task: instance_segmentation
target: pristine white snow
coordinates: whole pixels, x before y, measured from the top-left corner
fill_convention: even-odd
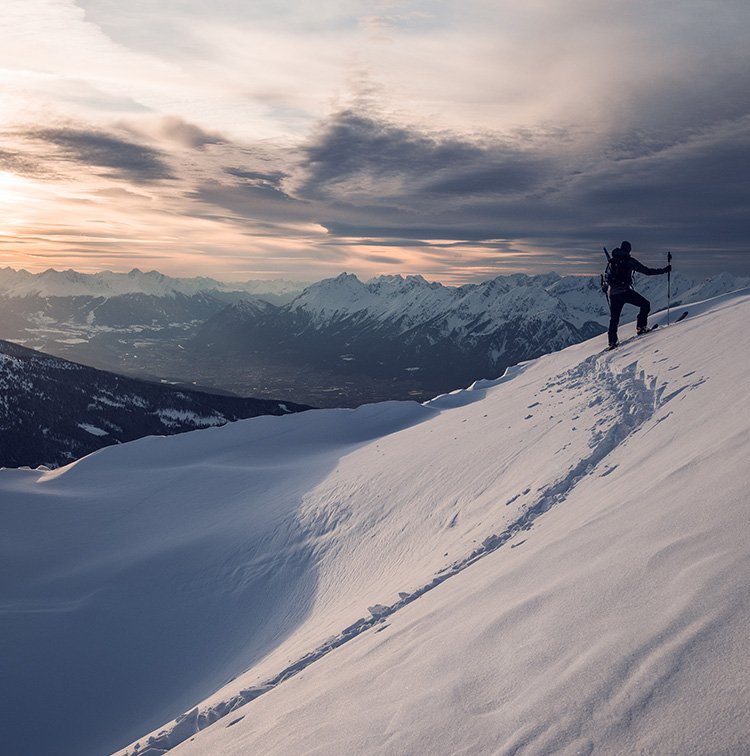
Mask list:
[[[511,369],[506,376],[422,404],[399,402],[254,419],[179,436],[146,439],[105,449],[55,472],[1,470],[0,607],[4,656],[0,701],[8,753],[100,754],[139,740],[122,753],[228,754],[745,753],[750,749],[748,637],[750,400],[748,382],[750,290],[690,306],[688,320],[605,353],[604,336]]]

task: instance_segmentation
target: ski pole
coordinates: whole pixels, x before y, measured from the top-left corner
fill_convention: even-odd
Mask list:
[[[667,321],[667,325],[671,324],[670,323],[670,318],[671,296],[671,270],[668,271],[668,304]],[[671,265],[672,256],[670,251],[668,251],[668,266],[672,266]]]

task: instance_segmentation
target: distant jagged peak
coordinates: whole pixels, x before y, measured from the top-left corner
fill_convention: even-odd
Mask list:
[[[428,282],[421,276],[390,275],[373,278],[364,283],[353,274],[345,273],[310,286],[287,306],[292,312],[303,313],[319,326],[350,319],[358,323],[368,321],[375,325],[390,323],[396,333],[422,326],[451,333],[468,333],[485,323],[497,325],[534,318],[551,322],[562,321],[576,329],[595,322],[605,326],[609,319],[608,302],[601,290],[599,276],[564,276],[552,272],[533,275],[521,273],[498,276],[490,280],[453,287]],[[747,279],[726,275],[699,283],[678,273],[671,279],[671,300],[674,305],[682,298],[703,299],[749,285]],[[650,300],[654,312],[668,306],[666,276],[638,276],[635,288]]]
[[[438,282],[430,283],[421,274],[383,274],[364,280],[360,279],[356,274],[344,271],[335,276],[331,276],[310,285],[313,286],[323,286],[327,287],[336,286],[369,287],[382,284],[397,285],[436,285],[440,287],[444,285]]]
[[[367,309],[378,299],[359,278],[354,274],[343,272],[334,277],[324,279],[309,286],[288,305],[290,311],[309,310],[330,316],[343,311],[347,312]]]
[[[427,281],[421,274],[409,274],[405,275],[399,274],[384,274],[367,280],[367,285],[385,285],[402,286],[406,285],[411,286],[421,285],[442,288],[444,284],[437,282],[433,282]]]
[[[714,290],[719,293],[728,290],[730,287],[735,290],[750,287],[750,276],[740,277],[734,275],[727,272],[722,272],[708,278],[702,285],[708,290]]]
[[[304,283],[276,279],[268,281],[256,280],[234,283],[223,282],[207,277],[171,277],[156,270],[144,271],[136,267],[127,272],[102,271],[95,273],[85,273],[71,269],[59,270],[51,268],[37,274],[6,267],[0,269],[0,295],[12,297],[35,296],[99,296],[112,297],[133,294],[173,297],[178,294],[192,296],[202,293],[221,292],[239,292],[260,297],[264,294],[277,296],[293,294],[304,289]]]
[[[342,272],[336,276],[327,278],[310,285],[294,300],[293,309],[319,303],[329,309],[337,309],[341,306],[356,302],[359,310],[363,308],[371,295],[374,301],[382,297],[410,293],[416,288],[433,289],[448,289],[440,282],[428,282],[423,276],[416,274],[403,275],[399,274],[385,274],[363,281],[354,273]]]
[[[343,272],[332,278],[324,279],[319,282],[322,285],[344,285],[356,287],[364,285],[362,281],[358,278],[356,274],[345,272]]]

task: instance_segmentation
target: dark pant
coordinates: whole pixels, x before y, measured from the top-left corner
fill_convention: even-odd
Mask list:
[[[647,320],[650,309],[650,302],[638,293],[631,289],[623,292],[613,293],[610,294],[610,308],[611,316],[608,333],[609,343],[613,344],[617,342],[617,331],[622,310],[625,304],[632,304],[640,308],[637,320],[637,328],[645,328],[647,325]]]

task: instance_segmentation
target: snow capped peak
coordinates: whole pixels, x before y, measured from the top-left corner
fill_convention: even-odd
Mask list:
[[[366,286],[354,274],[342,273],[333,278],[324,279],[309,286],[299,295],[293,301],[289,306],[292,311],[305,310],[310,310],[330,316],[343,312],[351,312],[367,308],[370,301],[365,299],[369,293]]]
[[[354,274],[343,272],[339,274],[339,275],[332,279],[327,280],[332,280],[337,282],[341,282],[360,283],[358,277]]]
[[[384,274],[368,279],[367,284],[397,284],[403,281],[404,277],[399,274]]]
[[[343,272],[334,277],[328,278],[312,284],[308,289],[317,289],[322,291],[331,292],[337,290],[355,292],[364,288],[365,284],[354,274]]]
[[[325,320],[346,318],[356,314],[381,320],[402,318],[408,310],[415,308],[423,311],[427,303],[423,297],[432,298],[450,290],[441,284],[431,285],[421,276],[380,276],[363,283],[356,275],[343,273],[336,277],[326,279],[305,289],[290,305],[291,311],[308,313],[317,323]]]
[[[439,282],[429,283],[421,274],[409,274],[405,276],[400,274],[384,274],[370,279],[366,283],[370,285],[390,284],[396,286],[402,285],[406,283],[412,286],[415,285],[442,286]]]
[[[701,285],[701,297],[706,298],[717,296],[726,292],[750,286],[750,277],[737,277],[725,272],[723,272],[709,278]],[[672,274],[673,287],[674,285],[675,277],[678,282],[679,290],[685,292],[689,287],[689,282],[685,283],[684,278],[679,274]],[[687,295],[692,299],[692,292]]]
[[[453,287],[428,282],[421,276],[382,275],[362,283],[355,275],[344,273],[308,286],[289,306],[293,312],[305,313],[317,324],[354,317],[382,324],[388,321],[398,333],[429,323],[447,333],[469,333],[480,319],[497,325],[533,317],[554,321],[563,320],[577,329],[591,323],[606,325],[609,317],[607,301],[600,288],[598,276],[561,276],[555,273],[532,275],[520,273],[498,277],[479,283]],[[701,299],[748,285],[748,280],[729,276],[719,276],[700,284],[679,273],[672,276],[672,297],[674,303],[682,296]],[[662,276],[639,276],[636,288],[652,301],[652,312],[667,306],[666,282]]]
[[[108,271],[92,274],[86,274],[70,269],[60,271],[50,268],[37,275],[8,267],[0,269],[0,295],[15,297],[35,295],[44,297],[53,296],[98,296],[111,297],[130,294],[141,294],[166,297],[173,297],[177,294],[191,296],[206,292],[243,292],[258,296],[268,293],[276,296],[288,294],[302,290],[305,284],[281,280],[228,283],[205,277],[177,278],[167,276],[155,270],[145,272],[136,267],[125,273]]]

